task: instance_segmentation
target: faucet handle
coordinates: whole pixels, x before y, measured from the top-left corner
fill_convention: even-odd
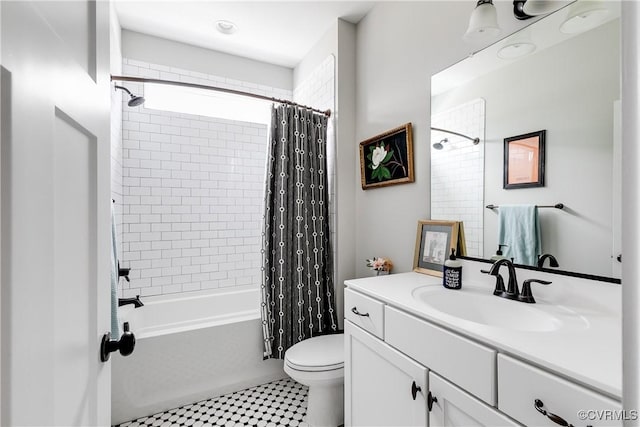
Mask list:
[[[544,285],[548,285],[553,282],[536,279],[528,279],[523,282],[521,294],[518,299],[522,302],[529,303],[535,303],[535,300],[532,294],[531,289],[531,283],[538,283]]]
[[[495,288],[492,294],[497,296],[502,295],[505,291],[504,281],[501,275],[497,273],[496,277],[496,281]],[[490,274],[490,271],[486,270],[481,270],[480,269],[481,273]]]

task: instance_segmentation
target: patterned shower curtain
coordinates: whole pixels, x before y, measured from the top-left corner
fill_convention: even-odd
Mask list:
[[[272,118],[268,150],[262,254],[263,258],[262,275],[262,318],[265,349],[264,357],[282,358],[289,347],[307,338],[337,331],[336,315],[334,306],[332,254],[328,221],[328,198],[326,144],[327,132],[327,117],[296,106],[281,105],[272,107]]]

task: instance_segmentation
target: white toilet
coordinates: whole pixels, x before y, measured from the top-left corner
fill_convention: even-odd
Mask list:
[[[309,387],[306,422],[312,427],[335,427],[344,423],[343,389],[344,377],[344,334],[334,334],[315,337],[299,342],[286,351],[284,362],[284,371],[294,380]]]

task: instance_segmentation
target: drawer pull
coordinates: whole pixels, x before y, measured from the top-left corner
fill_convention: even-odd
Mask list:
[[[353,312],[353,313],[359,316],[365,317],[369,317],[369,313],[360,313],[355,306],[350,310]]]
[[[535,399],[534,405],[537,411],[549,418],[553,422],[562,426],[569,427],[575,427],[571,424],[567,423],[563,418],[559,416],[549,412],[543,409],[544,404],[540,399]]]
[[[416,382],[414,380],[412,383],[411,392],[413,400],[416,400],[417,394],[417,393],[421,391],[421,387],[417,386]]]
[[[433,395],[432,394],[430,390],[427,397],[427,399],[428,411],[431,412],[433,405],[433,404],[438,402],[437,398]]]

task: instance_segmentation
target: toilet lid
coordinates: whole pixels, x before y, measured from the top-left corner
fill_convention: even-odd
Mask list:
[[[303,371],[328,371],[342,368],[344,363],[344,334],[334,334],[315,337],[299,342],[287,350],[285,354],[285,361],[290,368]]]

